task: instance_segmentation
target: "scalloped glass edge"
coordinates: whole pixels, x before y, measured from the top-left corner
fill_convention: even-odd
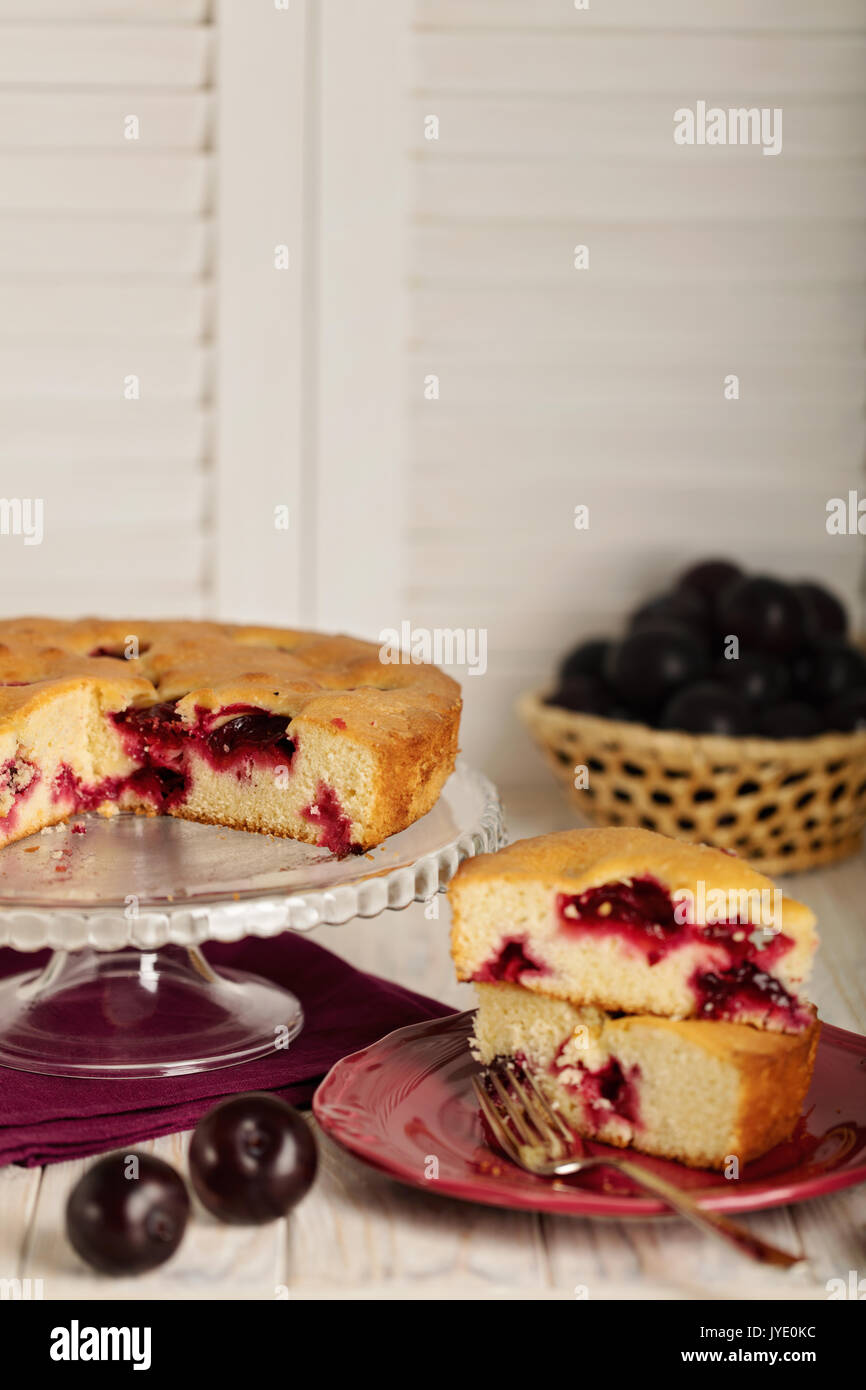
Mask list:
[[[86,909],[58,906],[47,908],[0,903],[0,944],[26,954],[46,949],[70,952],[87,949],[110,951],[128,947],[153,951],[169,945],[194,946],[210,941],[234,942],[248,936],[271,937],[288,930],[307,931],[323,925],[342,925],[357,917],[372,918],[387,910],[402,910],[413,902],[427,901],[446,889],[462,861],[482,853],[496,851],[506,843],[504,812],[496,787],[482,774],[461,763],[462,773],[474,781],[485,802],[476,823],[442,846],[408,864],[341,883],[331,889],[323,887],[301,892],[271,893],[234,900],[199,901],[192,905],[181,903],[141,908],[136,916],[128,917],[116,907]]]

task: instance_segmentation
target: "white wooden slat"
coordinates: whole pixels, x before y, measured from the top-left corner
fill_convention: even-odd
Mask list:
[[[36,609],[37,599],[45,611],[50,613],[61,600],[66,611],[101,611],[105,603],[122,598],[138,612],[160,612],[150,595],[151,581],[157,581],[160,593],[187,587],[187,603],[197,603],[201,590],[207,542],[200,529],[192,532],[186,519],[157,528],[150,525],[125,524],[120,518],[115,526],[63,527],[62,517],[54,516],[46,504],[44,539],[40,545],[24,547],[17,537],[3,537],[0,547],[0,585],[7,610]],[[17,595],[17,604],[8,604],[9,595]]]
[[[25,85],[48,88],[63,86],[192,88],[204,86],[211,78],[212,34],[202,25],[181,25],[175,26],[78,24],[73,22],[41,25],[4,24],[0,46],[0,86],[17,87]]]
[[[40,1169],[9,1165],[0,1168],[0,1264],[4,1278],[21,1277],[22,1270],[38,1199],[42,1176]]]
[[[147,534],[126,536],[125,557],[114,554],[101,566],[82,570],[81,553],[71,555],[62,567],[53,560],[25,576],[19,564],[3,581],[0,596],[0,613],[7,617],[19,616],[25,606],[30,612],[64,618],[77,618],[83,613],[97,613],[108,618],[155,614],[165,618],[205,618],[205,559],[196,540],[196,564],[189,564],[190,555],[184,554],[181,533],[173,537],[173,549],[167,545],[165,554],[150,548]],[[151,566],[136,565],[120,578],[116,577],[118,571],[129,566],[129,556],[134,553],[154,555]],[[92,534],[82,538],[82,544],[99,545],[99,537]]]
[[[749,104],[778,105],[780,96],[823,93],[838,96],[862,94],[865,41],[863,36],[783,35],[744,37],[715,36],[710,44],[703,36],[665,33],[644,35],[580,32],[535,34],[489,32],[450,34],[420,32],[416,44],[416,89],[428,91],[498,93],[620,92],[627,95],[677,92],[672,108],[702,97],[714,102],[716,93],[738,92],[748,96]]]
[[[158,149],[202,150],[212,142],[212,94],[206,90],[179,92],[126,89],[120,92],[69,91],[62,94],[42,90],[0,91],[0,149],[54,150],[103,149],[136,152]],[[124,134],[126,117],[133,114],[139,119],[139,140],[128,141]]]
[[[316,478],[313,510],[321,536],[315,559],[315,621],[320,627],[377,635],[385,612],[397,602],[403,562],[402,541],[405,482],[405,421],[394,401],[394,382],[399,382],[406,336],[405,259],[408,224],[408,194],[403,142],[409,58],[407,15],[403,0],[377,0],[376,6],[348,6],[337,0],[317,4],[323,59],[319,80],[316,144],[321,171],[317,193],[316,364],[317,412],[315,420]],[[347,112],[361,112],[364,119],[347,119]]]
[[[404,1297],[428,1297],[431,1286],[445,1294],[458,1280],[467,1297],[506,1297],[546,1283],[546,1256],[538,1234],[538,1218],[528,1213],[490,1211],[480,1206],[464,1206],[456,1213],[455,1204],[436,1196],[434,1182],[429,1192],[409,1191],[369,1168],[350,1160],[330,1141],[319,1135],[320,1173],[311,1197],[295,1210],[290,1225],[290,1292],[292,1296],[351,1297],[362,1291],[387,1297],[398,1287]],[[336,1249],[343,1253],[336,1266],[332,1255]]]
[[[602,583],[615,562],[611,557],[625,537],[642,544],[641,559],[645,564],[650,542],[642,540],[638,526],[623,524],[624,496],[618,513],[595,506],[595,536],[585,532],[571,547],[557,543],[554,531],[543,531],[547,518],[527,516],[522,527],[501,534],[497,540],[475,533],[463,545],[440,534],[428,546],[418,534],[413,535],[413,573],[416,585],[430,586],[430,593],[450,595],[449,627],[457,622],[457,610],[474,615],[468,626],[486,626],[494,616],[507,621],[508,647],[522,647],[528,634],[521,622],[521,613],[527,613],[535,626],[552,593],[563,588],[577,612],[584,616],[580,596],[585,583]],[[656,532],[651,545],[666,548],[669,558],[690,519],[701,516],[707,541],[715,539],[714,551],[727,553],[727,540],[742,535],[742,502],[722,507],[717,501],[702,507],[685,505],[669,494],[635,490],[629,500],[644,506],[644,532],[648,529],[650,517]],[[811,521],[816,532],[823,521],[823,507],[795,507],[789,498],[762,506],[760,497],[751,513],[749,535],[756,539],[760,536],[758,519],[771,528],[780,525],[801,527],[806,535]],[[828,538],[853,565],[862,549],[857,544],[858,537],[842,538]],[[448,574],[459,574],[466,589],[466,601],[461,601],[453,581],[441,588],[434,587]],[[530,608],[525,599],[519,607],[513,595],[520,589],[533,594]],[[760,572],[773,570],[771,554],[762,554]],[[662,501],[669,516],[661,526],[658,520]],[[801,559],[800,577],[810,573]],[[541,533],[541,538],[528,545],[527,538]]]
[[[54,284],[42,280],[29,283],[2,280],[0,284],[0,338],[31,338],[45,334],[57,336],[70,335],[76,343],[84,336],[92,338],[108,336],[126,339],[139,334],[147,334],[155,338],[194,340],[205,336],[210,324],[211,291],[207,285],[133,285],[80,281],[73,283],[61,280]]]
[[[698,5],[692,0],[616,0],[615,4],[591,3],[589,9],[577,12],[571,0],[413,0],[414,22],[419,29],[453,30],[458,29],[484,30],[533,29],[569,32],[603,29],[740,31],[766,33],[862,31],[866,26],[861,0],[823,0],[819,8],[812,0],[702,0]]]
[[[41,400],[79,402],[84,400],[117,402],[124,399],[125,378],[131,371],[139,377],[141,399],[146,402],[159,401],[200,402],[210,397],[212,386],[212,348],[196,343],[156,343],[142,340],[108,344],[83,341],[73,347],[50,340],[11,343],[0,337],[0,400],[14,402]]]
[[[806,284],[863,283],[866,258],[866,228],[857,221],[707,221],[609,222],[591,215],[575,221],[512,223],[433,221],[413,225],[411,261],[415,281],[426,283],[511,286],[533,284],[563,285],[578,275],[589,275],[594,283],[661,283],[681,288],[697,282],[742,283],[800,282]],[[589,251],[589,270],[574,270],[575,246],[586,245]]]
[[[310,244],[303,212],[313,194],[305,184],[307,164],[309,77],[308,4],[300,0],[285,12],[236,0],[223,0],[220,7],[218,108],[220,161],[217,215],[221,268],[217,275],[218,337],[216,345],[218,382],[214,491],[215,517],[215,604],[222,618],[244,618],[257,611],[259,621],[300,621],[304,582],[311,563],[305,547],[314,527],[300,524],[311,483],[305,431],[311,392],[310,363],[314,350],[308,293]],[[288,507],[288,527],[277,527],[277,508]],[[288,266],[276,262],[278,246],[288,249]]]
[[[196,215],[208,211],[212,163],[208,155],[179,154],[167,157],[138,151],[133,145],[117,154],[104,153],[67,155],[41,154],[0,154],[0,211],[50,209],[125,214],[138,213],[153,217],[182,214]]]
[[[717,341],[710,332],[702,340],[659,336],[650,355],[642,338],[629,339],[609,338],[590,333],[583,337],[547,343],[534,341],[524,344],[515,336],[491,338],[485,346],[457,341],[457,334],[449,342],[425,339],[413,334],[408,351],[419,357],[427,371],[436,370],[436,361],[445,369],[453,362],[469,363],[482,361],[516,370],[526,363],[552,363],[579,372],[585,368],[620,367],[626,374],[638,371],[649,361],[681,371],[694,367],[730,370],[730,343]],[[769,353],[765,342],[738,341],[734,346],[742,370],[761,365],[770,358],[781,366],[807,368],[816,362],[824,364],[842,360],[859,363],[863,358],[863,350],[846,345],[816,344],[814,340],[799,338],[773,344]]]
[[[181,25],[205,22],[212,17],[213,0],[74,0],[74,17],[77,23],[85,24],[128,23],[140,24]],[[50,21],[70,21],[70,0],[0,0],[0,21],[25,20],[31,23]]]
[[[606,425],[560,429],[549,415],[532,422],[498,421],[495,416],[476,423],[470,432],[464,422],[432,418],[412,436],[412,458],[417,477],[431,479],[431,508],[436,509],[436,497],[446,499],[449,475],[460,485],[466,478],[467,460],[472,459],[472,476],[482,493],[495,483],[499,490],[510,487],[518,498],[525,486],[526,469],[530,464],[534,489],[546,479],[570,489],[573,480],[602,497],[613,483],[616,498],[620,483],[647,477],[649,485],[661,485],[664,479],[705,488],[709,496],[722,476],[729,488],[732,484],[759,491],[767,480],[775,493],[781,480],[806,487],[810,482],[824,497],[835,495],[835,478],[853,487],[860,465],[864,424],[858,419],[846,428],[836,426],[833,411],[823,428],[756,428],[718,432],[695,425],[680,427],[673,409],[668,423],[654,430],[620,423],[613,411]],[[460,507],[450,513],[456,528],[474,514]],[[492,496],[474,522],[483,527],[488,506],[495,511],[496,501]],[[821,472],[815,470],[815,458],[821,457]],[[646,512],[636,513],[640,525]]]
[[[487,345],[510,337],[529,353],[539,344],[549,351],[560,343],[580,340],[645,342],[655,352],[662,323],[666,345],[678,340],[704,346],[709,338],[717,356],[720,348],[735,353],[740,345],[777,344],[797,336],[821,347],[860,351],[866,296],[861,288],[748,286],[738,290],[712,285],[691,285],[672,295],[666,287],[596,285],[577,276],[569,285],[554,290],[518,288],[508,292],[486,287],[478,289],[418,288],[412,292],[414,336],[423,343],[458,345],[462,351],[484,352]]]
[[[208,442],[208,412],[194,405],[168,402],[152,404],[145,400],[120,400],[116,403],[66,402],[18,402],[5,404],[0,420],[0,457],[4,458],[8,470],[17,458],[37,461],[54,459],[64,462],[102,459],[132,462],[161,456],[194,459],[202,458]]]
[[[409,130],[412,153],[443,158],[474,156],[497,158],[580,159],[656,160],[686,165],[708,159],[709,147],[676,145],[672,137],[674,111],[679,104],[668,95],[636,95],[626,100],[619,94],[573,92],[551,96],[544,89],[531,95],[486,95],[433,92],[412,96]],[[786,95],[783,106],[783,155],[786,164],[803,159],[826,158],[831,154],[836,160],[862,158],[866,149],[866,104],[860,95],[831,94],[810,99]],[[742,92],[724,93],[713,87],[712,103],[726,109],[755,104],[757,99],[744,101]],[[741,162],[745,153],[740,146],[712,146],[713,165]],[[425,137],[425,118],[433,113],[439,120],[438,140]]]
[[[115,277],[202,277],[211,270],[213,255],[213,224],[209,218],[182,216],[158,218],[66,215],[56,213],[18,214],[0,217],[0,277],[22,274],[100,278],[104,286]]]
[[[457,404],[450,399],[434,403],[423,401],[414,405],[413,425],[421,448],[428,429],[437,438],[442,430],[473,438],[493,425],[493,432],[515,428],[533,431],[551,421],[579,448],[585,436],[611,429],[654,433],[688,431],[718,432],[736,450],[744,433],[758,431],[761,438],[811,431],[813,435],[828,430],[827,416],[832,414],[834,436],[855,446],[864,433],[862,399],[845,402],[807,395],[763,394],[745,371],[740,378],[740,399],[733,401],[723,398],[723,373],[706,374],[693,392],[670,380],[671,374],[659,371],[656,385],[644,390],[623,373],[618,382],[612,375],[597,394],[592,388],[592,379],[570,394],[567,383],[559,395],[527,399],[516,380],[511,394],[492,383],[489,398]],[[414,402],[420,401],[420,383],[415,383]],[[447,395],[449,380],[439,380]],[[660,380],[667,375],[667,386]]]
[[[621,220],[637,226],[654,221],[690,220],[726,223],[753,218],[757,209],[766,221],[787,217],[834,220],[866,217],[866,183],[850,164],[787,165],[783,159],[764,158],[757,149],[740,149],[741,161],[714,164],[710,149],[700,165],[688,160],[679,165],[620,164],[607,162],[584,163],[573,177],[565,177],[559,162],[501,163],[469,159],[452,162],[428,155],[418,183],[414,210],[420,217],[486,220],[515,219],[525,222],[572,219],[579,228],[583,219]]]
[[[677,421],[695,423],[690,412],[698,412],[710,428],[752,426],[754,412],[767,412],[766,421],[772,424],[781,410],[781,418],[826,422],[826,411],[833,408],[836,420],[850,420],[866,405],[866,364],[862,356],[796,364],[768,361],[737,362],[741,385],[740,401],[732,402],[722,399],[722,384],[730,363],[705,364],[686,361],[673,372],[670,365],[639,357],[604,364],[591,360],[577,366],[532,355],[516,364],[417,349],[406,356],[406,396],[417,413],[414,423],[421,430],[433,420],[464,415],[469,427],[478,412],[495,412],[495,418],[533,417],[566,420],[579,411],[581,419],[593,419],[591,411],[608,420],[621,418],[622,409],[644,411],[655,405],[658,416],[676,406]],[[423,382],[434,366],[441,385],[438,402],[423,400]]]
[[[466,428],[430,427],[413,447],[413,466],[436,480],[430,503],[446,495],[445,481],[452,469],[456,481],[465,480],[468,466],[479,484],[509,488],[519,497],[529,469],[534,487],[545,477],[576,481],[581,490],[574,502],[582,502],[592,487],[619,496],[621,486],[630,486],[642,473],[657,486],[665,478],[682,485],[685,479],[709,493],[719,488],[719,477],[749,492],[768,476],[777,492],[780,481],[802,481],[815,476],[815,457],[822,459],[822,498],[840,495],[858,480],[858,461],[862,455],[862,430],[836,431],[830,423],[825,431],[745,431],[719,440],[700,428],[649,431],[618,428],[613,422],[606,429],[558,432],[548,423],[521,426],[512,423],[499,428],[489,424],[468,434]],[[467,509],[458,504],[451,521],[457,529]],[[664,530],[672,543],[676,534],[667,516],[662,516]],[[652,499],[642,499],[642,506],[652,508]],[[645,512],[637,515],[638,531]]]
[[[199,529],[207,510],[209,483],[207,472],[193,457],[164,453],[136,463],[85,457],[75,462],[73,470],[64,459],[37,460],[4,459],[2,478],[3,496],[42,498],[48,536],[91,531],[102,526],[106,529],[153,528],[156,543],[165,528],[174,535],[182,524]],[[8,558],[19,546],[19,538],[2,536],[0,542]]]
[[[403,611],[416,627],[479,630],[487,631],[487,671],[483,678],[456,669],[451,672],[467,689],[483,689],[488,703],[486,720],[493,726],[511,712],[514,693],[547,682],[560,657],[581,639],[591,636],[619,636],[625,629],[627,615],[649,596],[663,592],[688,561],[706,558],[707,548],[689,551],[673,565],[668,534],[663,543],[653,540],[628,567],[622,583],[608,593],[608,580],[614,572],[600,569],[597,556],[557,557],[553,575],[543,590],[535,582],[532,599],[509,594],[490,582],[485,588],[475,582],[449,588],[444,582],[427,592],[407,591]],[[798,580],[808,577],[827,584],[852,606],[857,600],[859,576],[856,552],[830,557],[820,551],[805,549],[787,566],[783,552],[768,551],[763,572],[786,573]],[[725,536],[734,548],[724,552],[749,564],[751,556],[735,547],[743,544],[735,527],[717,527],[713,533],[716,543]],[[547,576],[547,557],[540,547],[536,553],[537,572]],[[509,777],[509,771],[501,765],[495,775]]]
[[[639,547],[603,564],[599,553],[558,545],[549,551],[555,558],[554,570],[548,578],[547,556],[534,519],[526,518],[523,528],[502,529],[509,544],[535,545],[539,572],[530,591],[509,587],[501,562],[488,576],[468,575],[458,582],[442,568],[432,579],[425,568],[407,582],[405,605],[414,623],[426,626],[488,627],[497,654],[497,668],[505,672],[523,670],[525,654],[546,653],[550,660],[581,634],[623,632],[627,615],[643,601],[668,589],[675,578],[691,563],[722,552],[754,572],[754,548],[760,524],[766,525],[766,513],[757,521],[747,518],[746,526],[732,523],[729,512],[715,517],[710,506],[696,509],[704,527],[701,535],[688,546],[673,546],[667,529],[654,527]],[[841,595],[853,600],[860,584],[857,547],[840,547],[817,535],[795,544],[771,527],[760,570],[797,580],[808,577],[820,579]],[[623,524],[624,543],[630,546],[639,539],[637,525]],[[667,493],[662,493],[658,501],[666,505]]]

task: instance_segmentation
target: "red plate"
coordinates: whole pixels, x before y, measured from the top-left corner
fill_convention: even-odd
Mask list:
[[[490,1205],[563,1214],[616,1217],[663,1215],[669,1211],[659,1199],[641,1194],[628,1180],[606,1168],[556,1182],[533,1177],[488,1148],[470,1081],[479,1068],[467,1048],[473,1014],[465,1012],[401,1029],[334,1065],[313,1098],[313,1110],[322,1128],[344,1148],[397,1180],[440,1194]],[[711,1171],[690,1169],[678,1163],[639,1155],[640,1160],[679,1186],[694,1191],[705,1208],[730,1212],[749,1211],[801,1201],[866,1180],[866,1038],[823,1024],[811,1088],[794,1137],[745,1168],[736,1182]],[[588,1142],[588,1152],[617,1154],[622,1151]],[[432,1159],[438,1160],[438,1177],[431,1177]]]

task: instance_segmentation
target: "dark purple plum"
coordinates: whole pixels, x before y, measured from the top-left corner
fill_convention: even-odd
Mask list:
[[[120,1276],[139,1274],[161,1265],[177,1250],[184,1233],[191,1203],[183,1180],[170,1165],[151,1155],[134,1151],[106,1156],[94,1164],[73,1188],[66,1206],[66,1228],[69,1242],[82,1259],[101,1273]]]
[[[547,704],[577,712],[600,715],[605,715],[611,702],[611,697],[602,680],[595,676],[587,674],[575,674],[566,681],[561,682],[556,691],[545,700]]]
[[[811,636],[833,636],[844,637],[848,629],[848,621],[846,609],[840,600],[829,590],[815,582],[801,581],[793,586],[801,599],[806,610],[808,631]]]
[[[210,1212],[224,1222],[247,1225],[262,1224],[280,1218],[305,1196],[314,1180],[317,1167],[317,1149],[311,1130],[299,1113],[280,1098],[266,1093],[251,1093],[224,1100],[205,1115],[197,1124],[190,1147],[190,1177],[197,1195]]]
[[[681,589],[658,595],[645,603],[635,611],[630,620],[630,627],[632,631],[661,622],[666,624],[675,623],[702,632],[706,629],[708,620],[705,602],[695,590]]]
[[[706,670],[707,660],[705,645],[692,631],[673,624],[660,624],[633,631],[610,650],[606,667],[607,678],[614,691],[630,709],[650,715],[679,687],[698,679]]]
[[[823,726],[822,721],[815,709],[804,702],[788,701],[771,707],[762,713],[758,722],[758,731],[762,736],[775,739],[804,738],[812,737],[820,732]]]
[[[589,639],[571,650],[562,661],[559,668],[559,679],[561,686],[566,684],[575,676],[582,675],[598,676],[602,672],[610,642],[606,639]]]
[[[677,582],[677,588],[699,594],[707,613],[714,613],[721,593],[735,581],[742,577],[742,570],[735,564],[725,559],[712,559],[694,564],[680,576]]]
[[[714,674],[727,688],[740,696],[753,706],[761,708],[782,702],[789,694],[791,681],[787,667],[779,660],[754,654],[746,653],[737,658],[722,658],[716,663]]]
[[[830,704],[849,690],[866,686],[866,655],[840,637],[825,637],[817,640],[798,653],[791,664],[795,689],[805,700],[816,705]]]
[[[701,681],[683,688],[672,697],[663,709],[660,722],[662,728],[697,734],[710,734],[736,737],[748,734],[752,727],[752,714],[745,700],[719,682]]]
[[[750,652],[782,656],[795,652],[802,646],[806,631],[806,611],[802,600],[791,586],[767,576],[741,578],[724,590],[719,599],[717,613],[719,626],[724,635],[737,635],[742,648]]]
[[[866,731],[866,687],[848,691],[827,707],[823,720],[824,727],[830,730],[846,732]]]

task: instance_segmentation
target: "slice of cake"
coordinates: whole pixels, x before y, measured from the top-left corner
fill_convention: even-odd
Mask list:
[[[613,1016],[597,1008],[550,999],[514,984],[480,985],[473,1051],[483,1064],[512,1057],[530,1074],[568,1125],[580,1135],[620,1147],[630,1145],[646,1153],[676,1159],[690,1166],[722,1169],[735,1157],[741,1166],[788,1138],[796,1124],[809,1086],[820,1029],[812,1010],[808,1026],[795,1035],[761,1030],[738,1024],[697,1020],[679,1021],[647,1015]]]
[[[809,1033],[814,1016],[799,996],[817,945],[814,914],[803,904],[783,896],[765,876],[724,851],[683,842],[641,829],[610,828],[569,831],[518,842],[496,854],[481,855],[464,863],[448,891],[453,910],[452,950],[459,978],[480,983],[506,982],[578,1005],[594,1005],[606,1011],[737,1022],[785,1033]]]
[[[158,813],[305,840],[340,854],[370,848],[413,822],[432,808],[455,763],[461,702],[458,684],[430,665],[382,663],[378,646],[357,640],[286,629],[240,627],[210,623],[21,619],[0,622],[0,847],[79,811]]]

